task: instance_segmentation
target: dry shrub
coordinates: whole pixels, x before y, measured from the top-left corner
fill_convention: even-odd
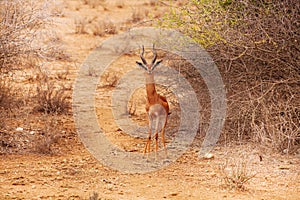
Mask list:
[[[271,4],[268,1],[252,2],[247,5],[243,4],[237,4],[243,12],[239,13],[236,10],[237,8],[230,5],[228,9],[232,14],[238,14],[242,17],[243,21],[232,25],[232,29],[231,34],[223,35],[230,44],[220,44],[216,53],[222,55],[215,59],[219,59],[218,66],[225,68],[224,78],[227,83],[229,108],[227,125],[228,131],[238,132],[239,139],[246,139],[250,138],[252,141],[259,142],[265,147],[282,152],[293,152],[299,147],[300,141],[300,121],[299,109],[300,87],[299,82],[300,78],[299,67],[296,58],[300,56],[295,42],[300,39],[299,34],[300,28],[294,20],[300,17],[299,10],[300,6],[292,1],[278,2]]]
[[[11,70],[34,65],[41,60],[53,60],[60,56],[61,52],[57,50],[61,49],[59,41],[58,42],[54,33],[49,32],[49,28],[51,24],[51,11],[47,9],[48,1],[46,0],[39,2],[24,0],[4,0],[0,2],[0,70],[2,71],[12,71]]]
[[[200,108],[199,117],[200,117],[199,124],[199,135],[197,135],[196,140],[195,140],[193,145],[199,146],[202,142],[202,137],[204,137],[209,126],[209,122],[211,115],[211,105],[209,92],[208,88],[203,79],[200,73],[185,59],[177,55],[170,53],[168,53],[164,55],[164,64],[173,68],[178,71],[178,75],[184,76],[183,77],[187,80],[188,80],[194,91],[197,96],[197,99],[199,103]],[[177,101],[177,103],[173,102],[175,106],[174,110],[178,109],[180,107]]]
[[[63,126],[57,122],[59,122],[57,115],[41,114],[42,115],[29,116],[24,112],[15,114],[28,118],[28,122],[23,122],[22,126],[18,127],[18,129],[15,127],[6,127],[6,129],[0,129],[0,154],[24,154],[28,153],[41,154],[55,154],[59,153],[59,148],[58,144],[60,143],[64,133]],[[31,122],[36,121],[33,123]]]
[[[150,0],[149,2],[150,6],[154,6],[153,7],[157,5],[158,3],[158,1],[156,0]]]
[[[36,108],[37,111],[45,113],[60,114],[68,113],[71,106],[70,105],[69,96],[67,93],[67,89],[63,86],[62,86],[58,88],[55,84],[55,82],[51,81],[48,77],[44,77],[37,86],[36,91],[37,89],[36,99],[38,104]]]
[[[22,98],[27,94],[22,94],[22,96],[21,96],[17,93],[19,93],[20,89],[14,86],[12,82],[8,78],[4,78],[0,76],[0,131],[6,129],[8,119],[13,118],[15,117],[16,113],[18,113],[20,108],[26,104],[26,99]]]
[[[102,199],[99,194],[100,193],[94,192],[93,193],[91,196],[89,196],[88,200],[101,200]]]
[[[5,109],[10,109],[15,106],[14,105],[16,101],[17,98],[15,92],[16,94],[16,92],[13,87],[8,81],[9,80],[4,79],[0,79],[0,108]]]
[[[251,173],[250,171],[247,167],[247,162],[243,161],[235,161],[231,163],[230,164],[227,160],[221,167],[220,165],[220,170],[222,174],[222,181],[224,182],[224,186],[229,189],[241,190],[245,190],[246,188],[245,184],[250,180],[255,177],[255,174]]]
[[[145,108],[144,108],[146,101],[145,94],[146,96],[145,89],[146,88],[138,88],[132,93],[128,101],[127,107],[127,111],[128,113],[133,119],[139,117],[145,117],[144,114],[146,114],[145,112]],[[158,85],[157,90],[159,87]],[[161,92],[160,90],[159,92]],[[142,110],[142,114],[141,112]]]
[[[59,60],[68,59],[61,47],[61,41],[53,31],[51,19],[53,13],[50,4],[54,2],[51,0],[35,1],[27,0],[2,0],[0,3],[0,135],[0,153],[28,153],[36,150],[40,152],[52,152],[51,146],[56,143],[58,137],[47,133],[59,128],[48,121],[44,123],[44,127],[33,128],[33,126],[38,126],[41,121],[39,118],[28,124],[26,123],[37,115],[32,115],[32,102],[24,91],[25,86],[23,89],[16,88],[14,81],[19,80],[17,75],[16,70],[22,71],[25,67],[33,67],[42,66],[42,62],[49,62]],[[65,113],[69,107],[65,91],[59,90],[54,86],[54,82],[41,82],[37,89],[38,110],[47,113],[53,113],[58,114]],[[37,142],[42,143],[40,150],[34,146]]]
[[[127,110],[130,116],[137,116],[136,111],[136,104],[134,102],[130,102],[128,105],[128,109]]]
[[[8,154],[25,153],[28,149],[32,149],[28,146],[30,146],[30,143],[29,143],[31,135],[22,133],[21,132],[9,133],[5,131],[1,130],[0,131],[0,155],[4,154]]]
[[[229,0],[215,1],[201,1],[192,1],[166,15],[161,24],[168,27],[174,27],[192,37],[210,53],[221,72],[227,93],[227,115],[223,137],[232,141],[238,140],[259,141],[263,146],[276,151],[292,152],[300,147],[300,120],[299,109],[300,89],[299,52],[300,28],[299,24],[300,12],[300,5],[297,0],[279,1],[267,1],[263,0],[255,1],[248,0],[242,1]]]
[[[57,127],[58,125],[54,122],[56,122],[52,116],[48,115],[44,115],[42,118],[44,123],[43,129],[38,133],[35,134],[32,141],[31,142],[33,146],[32,150],[33,150],[34,153],[43,154],[51,154],[58,153],[54,150],[53,146],[58,143],[59,139],[61,138],[61,134],[57,131],[61,129]]]
[[[119,74],[118,74],[115,72],[107,72],[103,74],[101,78],[101,86],[102,88],[107,87],[115,87],[117,84],[119,80]]]
[[[276,97],[278,94],[276,95],[280,87],[273,83],[270,89],[271,94],[267,97],[261,100],[254,99],[251,104],[253,109],[252,113],[250,126],[254,133],[253,138],[255,142],[260,142],[265,147],[272,149],[276,149],[281,152],[290,153],[296,152],[300,137],[300,126],[299,128],[300,113],[299,106],[295,106],[297,99],[294,99],[293,93],[291,96],[286,96],[287,98],[282,97],[283,91],[279,92],[281,97]],[[285,84],[281,83],[283,87],[280,89],[287,89]]]
[[[1,95],[1,104],[8,101],[11,106],[16,95],[12,95],[13,91],[7,85],[4,87],[5,83],[13,79],[12,75],[16,69],[22,69],[25,67],[35,67],[40,66],[42,62],[45,62],[57,60],[68,59],[60,45],[61,41],[54,32],[51,31],[51,11],[48,7],[54,2],[46,0],[41,1],[19,0],[4,0],[0,2],[0,59]]]
[[[46,134],[48,135],[42,135],[36,136],[36,139],[32,142],[34,142],[34,146],[33,151],[34,153],[43,154],[54,154],[55,152],[52,147],[55,143],[56,144],[59,138],[60,137],[50,134]]]
[[[88,21],[86,17],[81,17],[83,18],[76,18],[74,22],[75,24],[75,33],[78,34],[84,34],[88,33],[86,31],[86,26],[88,25]]]
[[[28,99],[24,98],[26,95],[24,92],[20,94],[20,88],[16,87],[13,82],[9,77],[0,75],[0,132],[2,128],[4,130],[5,130],[7,125],[7,121],[9,121],[9,119],[16,117],[16,113],[19,113],[21,108],[27,103],[26,100]]]
[[[299,148],[300,130],[299,122],[300,118],[299,108],[300,106],[298,101],[299,97],[296,81],[278,81],[262,82],[253,80],[253,83],[258,84],[250,89],[243,88],[244,90],[229,97],[230,106],[231,110],[228,110],[228,119],[226,123],[226,127],[227,131],[231,131],[236,133],[239,140],[250,139],[253,141],[258,142],[268,149],[272,149],[277,151],[289,153],[295,152]]]
[[[130,22],[135,23],[139,22],[144,19],[145,15],[145,13],[140,9],[134,9],[131,16]]]
[[[35,106],[38,111],[43,112],[42,114],[38,113],[32,115],[32,107],[35,107],[34,103],[27,93],[23,93],[21,97],[20,94],[19,89],[7,82],[9,78],[0,81],[0,95],[1,99],[0,106],[0,154],[5,154],[14,153],[12,154],[34,153],[51,154],[55,153],[53,147],[59,140],[62,128],[57,125],[57,114],[64,114],[69,111],[70,105],[66,91],[62,89],[58,91],[57,87],[54,87],[54,82],[40,80],[42,85],[37,86],[37,94],[35,97],[39,106]]]
[[[112,21],[108,20],[102,20],[98,19],[96,23],[94,23],[93,30],[93,35],[98,36],[103,36],[107,34],[116,34],[118,32],[117,27]]]

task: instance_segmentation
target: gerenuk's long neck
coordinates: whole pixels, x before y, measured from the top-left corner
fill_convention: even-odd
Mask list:
[[[153,104],[157,103],[158,99],[158,95],[155,88],[154,74],[153,73],[151,74],[146,73],[146,88],[147,98],[150,104]]]

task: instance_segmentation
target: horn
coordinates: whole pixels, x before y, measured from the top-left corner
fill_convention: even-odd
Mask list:
[[[144,44],[142,47],[142,54],[141,52],[140,57],[144,65],[145,64],[146,66],[147,63],[145,58],[144,57]]]
[[[152,60],[152,66],[156,61],[157,57],[157,53],[155,49],[155,44],[153,44],[153,50],[152,48],[153,56],[154,56]]]

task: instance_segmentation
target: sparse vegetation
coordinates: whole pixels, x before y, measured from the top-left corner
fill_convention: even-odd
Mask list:
[[[158,3],[158,1],[156,0],[150,0],[149,2],[150,6],[156,6]]]
[[[33,137],[31,142],[33,146],[32,151],[34,152],[32,153],[43,154],[53,154],[58,153],[56,149],[53,148],[54,145],[58,143],[58,142],[61,137],[61,133],[59,133],[60,128],[57,127],[56,120],[53,116],[43,114],[42,118],[44,123],[43,129],[38,132],[33,132]]]
[[[119,79],[117,74],[110,72],[105,73],[103,74],[101,79],[102,81],[102,87],[115,87]]]
[[[56,87],[54,82],[53,81],[49,81],[47,77],[46,77],[39,82],[41,83],[37,85],[37,96],[36,94],[37,104],[38,104],[36,108],[38,112],[57,114],[63,114],[68,112],[71,106],[69,101],[66,89],[63,85],[59,88]]]
[[[48,7],[51,2],[47,0],[39,1],[17,0],[5,1],[0,1],[0,107],[1,111],[0,118],[1,149],[0,153],[23,153],[25,152],[49,154],[54,153],[51,148],[52,144],[56,143],[59,136],[52,130],[59,130],[53,119],[49,124],[47,120],[48,116],[41,119],[46,120],[43,127],[34,132],[31,124],[25,130],[20,123],[20,127],[16,127],[16,121],[23,119],[25,124],[29,116],[32,117],[32,107],[35,107],[44,114],[61,114],[66,113],[70,106],[64,89],[57,90],[56,83],[47,79],[39,74],[30,74],[33,76],[25,79],[30,83],[33,81],[40,81],[40,85],[37,86],[36,95],[28,93],[33,90],[29,84],[25,86],[22,83],[22,87],[27,88],[25,92],[19,85],[20,81],[17,73],[31,69],[40,69],[44,62],[50,63],[53,61],[70,61],[61,46],[61,40],[54,31],[52,31],[53,26],[51,17],[53,13],[57,15],[56,11],[52,12]],[[35,96],[37,101],[33,101],[32,96]],[[40,119],[36,124],[43,123]],[[33,106],[34,102],[38,105]],[[26,82],[24,78],[23,82]]]
[[[247,162],[243,161],[236,161],[232,163],[230,163],[226,162],[223,166],[220,167],[221,172],[223,176],[222,179],[223,183],[224,181],[224,186],[229,189],[241,190],[241,191],[246,189],[246,188],[245,184],[250,180],[255,177],[255,174],[251,173],[249,169],[247,167]]]
[[[100,200],[103,198],[100,198],[98,193],[97,192],[93,192],[93,194],[87,199],[90,200]]]
[[[45,9],[44,5],[40,5],[40,3],[23,0],[20,1],[16,0],[4,0],[0,2],[0,45],[0,69],[2,73],[16,69],[20,69],[24,67],[31,67],[38,64],[38,61],[43,60],[52,60],[59,56],[58,53],[61,48],[59,42],[57,42],[55,34],[51,34],[51,31],[43,31],[48,28],[51,23],[50,16],[51,16],[51,12]],[[47,1],[46,0],[42,3],[46,5]]]
[[[60,153],[58,146],[60,140],[63,136],[64,131],[62,126],[58,123],[59,121],[57,115],[53,115],[41,113],[36,116],[32,117],[28,110],[19,110],[19,113],[14,113],[15,118],[6,118],[5,122],[9,125],[13,124],[18,118],[23,117],[29,118],[25,120],[20,126],[21,127],[7,126],[3,129],[0,125],[0,155],[7,154],[42,154],[51,155]],[[30,120],[35,120],[35,124],[34,122]],[[39,121],[39,123],[36,122]]]
[[[16,94],[17,93],[15,88],[7,81],[9,80],[4,79],[0,79],[0,108],[6,110],[10,110],[21,103],[21,99],[20,101]]]
[[[5,119],[9,116],[7,116],[15,106],[15,103],[18,102],[18,101],[13,88],[5,79],[0,79],[0,130],[6,127],[6,121]]]
[[[145,15],[141,9],[134,9],[132,13],[131,19],[129,20],[133,23],[135,23],[139,22],[144,19]]]
[[[93,30],[93,35],[98,36],[103,36],[107,34],[116,34],[117,32],[117,27],[112,21],[108,20],[97,20],[97,22],[92,25],[94,25]]]
[[[128,106],[128,110],[127,108],[129,115],[134,116],[136,116],[136,106],[135,102],[129,102]]]
[[[86,27],[88,23],[88,21],[86,17],[82,17],[80,18],[76,18],[74,22],[75,24],[75,33],[78,34],[84,34],[88,33],[86,31]]]

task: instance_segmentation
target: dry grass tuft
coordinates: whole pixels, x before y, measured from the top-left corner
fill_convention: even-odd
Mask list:
[[[63,114],[68,113],[71,107],[70,104],[69,100],[69,96],[67,93],[67,89],[63,86],[62,86],[58,88],[53,81],[50,81],[46,76],[45,78],[41,80],[36,89],[37,93],[36,96],[37,104],[38,104],[36,108],[37,111],[49,114],[49,113],[56,114]]]
[[[59,122],[57,115],[41,114],[34,117],[29,115],[21,110],[20,113],[16,113],[13,115],[19,115],[19,117],[27,117],[24,123],[18,127],[12,126],[11,122],[18,119],[6,119],[11,124],[3,129],[2,130],[0,126],[0,154],[25,154],[29,153],[50,155],[59,153],[59,149],[58,146],[64,134],[66,133]],[[33,124],[33,119],[35,121]]]
[[[232,190],[232,189],[236,190],[240,190],[242,191],[246,189],[246,188],[245,184],[250,180],[255,177],[256,174],[251,174],[248,168],[247,167],[247,162],[243,161],[236,161],[232,163],[229,163],[227,162],[219,168],[223,176],[222,178],[222,182],[224,182],[224,186],[229,189]]]
[[[83,18],[76,18],[74,22],[75,24],[75,33],[78,34],[85,34],[87,33],[86,28],[87,24],[88,26],[88,21],[86,17],[81,17]]]
[[[15,92],[13,88],[8,82],[7,80],[3,79],[1,79],[0,82],[0,108],[9,109],[10,109],[15,101],[16,97]]]
[[[93,35],[98,36],[103,36],[107,34],[111,34],[109,35],[116,34],[118,31],[117,27],[112,21],[108,20],[99,20],[101,19],[97,20],[97,22],[92,25],[94,25],[93,28]]]
[[[150,0],[149,3],[149,5],[153,7],[158,5],[158,1],[156,0]]]
[[[93,192],[93,194],[87,199],[90,200],[101,200],[102,199],[97,192]]]
[[[135,23],[139,22],[143,20],[145,16],[145,12],[140,9],[134,9],[131,16],[130,22]]]
[[[101,87],[115,87],[117,85],[119,78],[117,74],[113,72],[107,72],[103,74],[101,78]]]
[[[1,129],[5,130],[8,119],[13,118],[16,116],[19,111],[26,103],[26,94],[22,93],[20,95],[20,89],[14,86],[12,82],[8,77],[0,76],[0,130],[1,132]]]
[[[34,153],[43,154],[52,154],[57,153],[53,148],[54,145],[57,144],[61,136],[58,132],[59,128],[57,126],[55,119],[51,116],[46,115],[42,117],[43,119],[44,124],[43,128],[40,133],[34,135],[33,141],[32,142],[33,148],[32,148]]]

